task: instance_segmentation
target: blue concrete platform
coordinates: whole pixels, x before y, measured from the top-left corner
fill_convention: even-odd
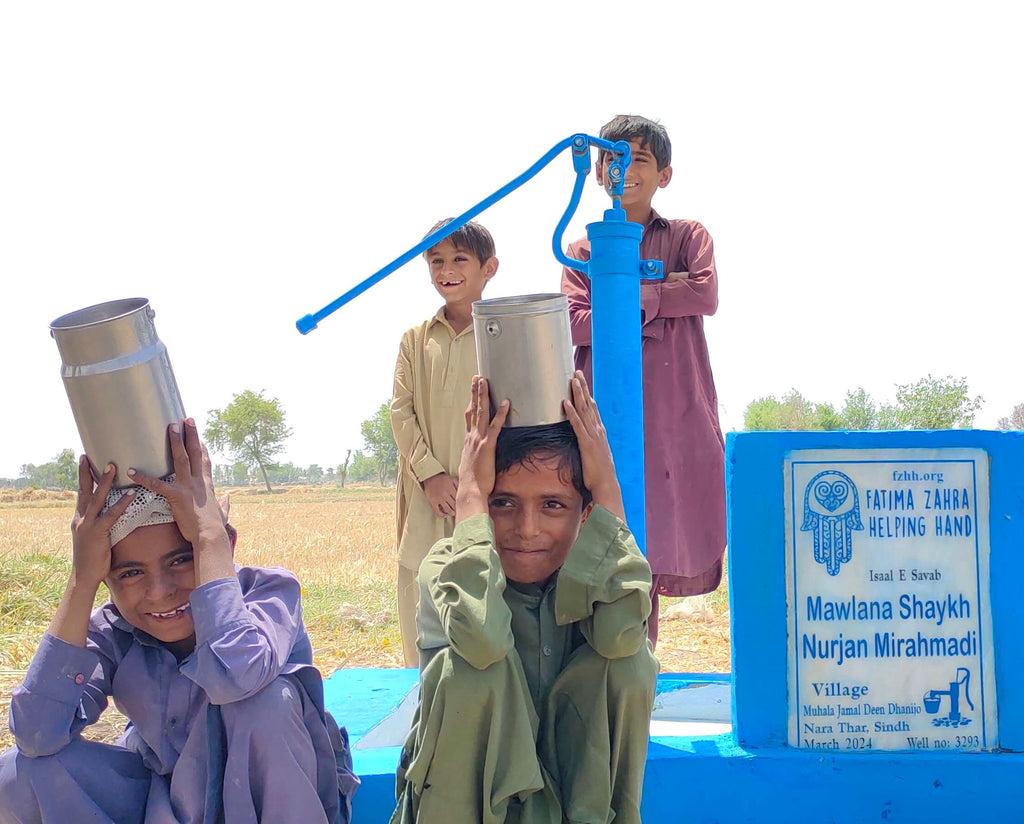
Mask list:
[[[390,714],[418,681],[418,669],[340,669],[324,681],[326,708],[338,722],[347,728],[353,748],[374,727]],[[371,749],[353,749],[354,767],[362,782],[354,801],[353,821],[387,823],[395,806],[395,771],[401,750],[399,746]]]
[[[642,811],[645,822],[859,822],[873,820],[909,822],[975,820],[987,811],[1017,809],[1024,821],[1024,754],[994,753],[963,755],[881,753],[830,755],[786,748],[753,750],[738,747],[729,724],[705,721],[715,735],[652,735],[648,755]],[[325,681],[326,706],[350,732],[354,746],[394,710],[417,681],[416,669],[347,669],[338,671]],[[354,802],[355,824],[386,824],[394,807],[394,772],[400,753],[400,745],[353,750],[356,770],[363,782]],[[730,690],[730,675],[662,674],[658,682],[659,703],[669,703],[671,693],[706,685]],[[731,700],[721,711],[731,716]],[[652,730],[666,729],[655,721]]]

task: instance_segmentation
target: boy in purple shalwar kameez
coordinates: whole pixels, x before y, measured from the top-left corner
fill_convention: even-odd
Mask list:
[[[98,822],[172,824],[264,822],[332,824],[348,823],[356,783],[344,734],[324,710],[322,683],[301,617],[300,588],[295,576],[282,569],[236,568],[232,560],[235,534],[214,494],[209,457],[191,419],[169,428],[175,473],[164,481],[129,471],[139,488],[111,491],[115,467],[108,466],[95,490],[86,458],[80,461],[78,499],[73,523],[73,570],[62,600],[24,680],[13,694],[10,719],[17,746],[0,756],[0,822]],[[111,698],[130,721],[117,747],[80,738],[81,729],[97,720]],[[91,611],[101,580],[107,583],[112,603]]]
[[[644,406],[646,498],[646,554],[653,572],[652,611],[648,626],[650,640],[656,645],[658,630],[658,596],[686,596],[711,592],[720,584],[726,537],[724,473],[724,443],[718,419],[717,398],[703,327],[703,316],[715,314],[719,300],[712,237],[698,221],[664,219],[650,207],[654,194],[672,180],[671,145],[664,126],[642,117],[619,115],[601,128],[600,136],[611,141],[626,140],[633,149],[621,203],[629,221],[643,225],[640,258],[663,260],[665,274],[661,281],[641,280],[642,357]],[[592,382],[591,296],[589,279],[579,271],[564,268],[561,289],[568,296],[572,338],[576,348],[576,366]],[[585,261],[590,259],[590,241],[582,239],[570,244],[568,256]],[[597,181],[604,186],[609,155],[601,149],[596,170]]]

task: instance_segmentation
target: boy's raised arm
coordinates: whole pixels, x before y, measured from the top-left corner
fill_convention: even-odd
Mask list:
[[[587,519],[573,548],[559,574],[555,605],[556,621],[562,625],[578,620],[581,631],[588,642],[601,656],[611,659],[634,655],[647,641],[647,623],[651,610],[650,590],[652,581],[650,568],[624,523],[601,507],[595,507]]]
[[[301,590],[297,578],[285,570],[248,570],[245,591],[237,575],[229,579],[220,579],[196,588],[189,597],[197,642],[194,651],[181,665],[181,671],[204,690],[212,703],[220,705],[240,701],[257,693],[273,681],[287,664],[301,625]]]
[[[496,550],[493,526],[489,518],[489,496],[495,484],[495,451],[497,439],[508,413],[510,403],[505,399],[491,421],[488,385],[485,379],[474,376],[471,400],[466,412],[467,432],[460,464],[460,479],[456,508],[456,525],[450,548],[442,553],[440,544],[428,555],[420,569],[421,587],[436,616],[442,638],[421,638],[422,650],[428,654],[445,642],[474,668],[483,669],[504,657],[514,644],[511,628],[511,614],[503,598],[506,582]]]
[[[114,670],[112,651],[91,643],[81,647],[65,641],[47,632],[41,640],[24,680],[12,693],[9,724],[20,752],[29,757],[51,756],[68,745],[85,726],[95,723],[106,708]]]
[[[608,659],[635,654],[646,640],[646,624],[651,608],[650,594],[651,576],[650,568],[625,525],[624,506],[605,429],[583,373],[578,371],[571,381],[572,400],[563,404],[579,442],[584,482],[591,492],[594,505],[560,573],[556,598],[556,620],[561,624],[579,620],[581,630],[593,649]]]
[[[233,548],[226,529],[226,517],[216,496],[212,479],[212,463],[205,445],[201,442],[194,419],[188,418],[182,423],[171,424],[168,429],[174,472],[174,481],[169,481],[153,477],[131,467],[127,472],[134,482],[165,498],[169,504],[175,523],[183,538],[190,543],[194,551],[195,577],[197,586],[220,579],[232,579],[236,577],[233,559]]]
[[[112,463],[107,465],[98,485],[94,486],[87,458],[83,454],[79,460],[79,483],[75,514],[72,521],[73,558],[71,575],[48,629],[50,635],[78,647],[85,647],[91,612],[100,585],[109,573],[111,561],[110,530],[133,499],[134,493],[125,494],[109,511],[103,513],[103,507],[117,471]]]
[[[675,267],[676,271],[667,271],[663,281],[641,281],[641,305],[645,324],[657,318],[682,317],[700,315],[714,315],[718,306],[718,286],[712,237],[700,223],[694,223],[692,233],[681,261],[665,261],[666,268]]]
[[[245,596],[234,565],[232,542],[226,527],[226,516],[215,494],[210,457],[200,439],[194,419],[188,418],[181,424],[171,424],[169,434],[175,473],[173,483],[138,472],[129,473],[137,483],[166,498],[180,533],[193,546],[196,572],[196,586],[189,598],[195,630],[196,650],[182,665],[182,671],[205,690],[213,704],[233,703],[255,694],[276,678],[287,662],[301,623],[300,587],[294,576],[282,570],[273,574],[262,572],[249,585]]]
[[[509,412],[510,402],[506,399],[502,401],[491,420],[488,381],[480,376],[473,376],[470,404],[465,413],[467,428],[459,470],[460,481],[457,499],[456,524],[478,514],[489,514],[489,497],[494,488],[495,480],[495,456],[497,440]]]
[[[110,530],[132,500],[133,494],[125,495],[105,513],[103,508],[115,475],[115,466],[108,465],[95,489],[87,460],[83,454],[79,462],[79,485],[75,514],[72,521],[73,551],[72,569],[67,586],[47,631],[39,645],[23,683],[14,690],[11,702],[10,725],[20,751],[30,757],[51,755],[65,747],[84,726],[95,722],[106,707],[113,667],[111,660],[87,644],[91,613],[99,585],[109,573],[111,559]]]
[[[576,435],[580,451],[584,485],[590,490],[594,504],[602,506],[624,522],[625,514],[621,491],[615,472],[614,462],[606,431],[584,375],[578,369],[570,382],[572,399],[563,401],[564,409]]]
[[[419,637],[422,664],[441,648],[449,646],[474,668],[483,669],[505,657],[515,644],[511,629],[511,613],[503,597],[507,583],[494,544],[493,526],[487,517],[478,515],[457,524],[450,544],[438,544],[424,560],[419,573],[421,592]]]

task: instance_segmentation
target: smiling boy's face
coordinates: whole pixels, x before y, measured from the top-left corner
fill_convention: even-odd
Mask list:
[[[631,163],[627,169],[621,202],[624,209],[628,211],[630,206],[649,206],[657,189],[666,187],[672,178],[672,168],[669,164],[659,171],[654,154],[638,139],[629,140],[631,148]],[[611,157],[611,153],[606,153],[603,162],[597,169],[597,179],[607,190],[608,186],[607,170]]]
[[[162,642],[176,654],[189,652],[194,645],[194,627],[189,607],[189,595],[195,587],[195,571],[192,546],[182,536],[174,522],[140,527],[112,547],[110,572],[106,580],[112,601],[126,621]]]
[[[481,298],[483,289],[487,282],[496,272],[498,263],[496,258],[492,257],[482,263],[474,252],[454,246],[450,239],[446,238],[428,251],[426,256],[432,283],[447,304],[461,304],[470,303]]]
[[[496,548],[506,577],[515,582],[543,584],[563,565],[576,539],[585,516],[582,497],[565,470],[560,473],[556,460],[533,457],[523,464],[518,464],[497,475],[494,488],[489,498],[489,513],[494,525]]]

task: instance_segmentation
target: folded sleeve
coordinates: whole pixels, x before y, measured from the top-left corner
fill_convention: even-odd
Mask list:
[[[421,597],[418,618],[418,641],[421,651],[421,665],[425,665],[439,649],[448,646],[474,668],[482,670],[505,657],[514,646],[511,624],[511,613],[503,597],[506,581],[495,547],[492,521],[486,514],[479,514],[457,524],[452,538],[437,542],[420,566]]]
[[[190,602],[196,637],[195,651],[181,664],[181,671],[205,691],[213,704],[222,705],[242,700],[257,693],[278,677],[287,663],[301,628],[301,590],[296,578],[284,569],[248,570],[254,576],[244,591],[238,577],[215,580],[199,586],[191,593]]]
[[[613,659],[630,656],[639,651],[647,636],[646,624],[651,610],[650,590],[652,581],[649,564],[640,552],[632,535],[624,523],[603,507],[595,506],[589,515],[558,577],[555,599],[556,622],[561,625],[577,622],[588,643],[602,656]]]
[[[19,752],[28,757],[52,756],[69,744],[84,727],[95,722],[106,708],[114,669],[113,661],[92,646],[80,647],[45,633],[22,684],[14,689],[11,702],[10,724]]]
[[[691,235],[684,244],[679,259],[674,261],[666,261],[665,265],[673,272],[682,273],[683,277],[665,281],[641,281],[641,306],[644,325],[653,324],[659,319],[714,314],[718,306],[718,285],[712,237],[701,224],[695,222]]]

